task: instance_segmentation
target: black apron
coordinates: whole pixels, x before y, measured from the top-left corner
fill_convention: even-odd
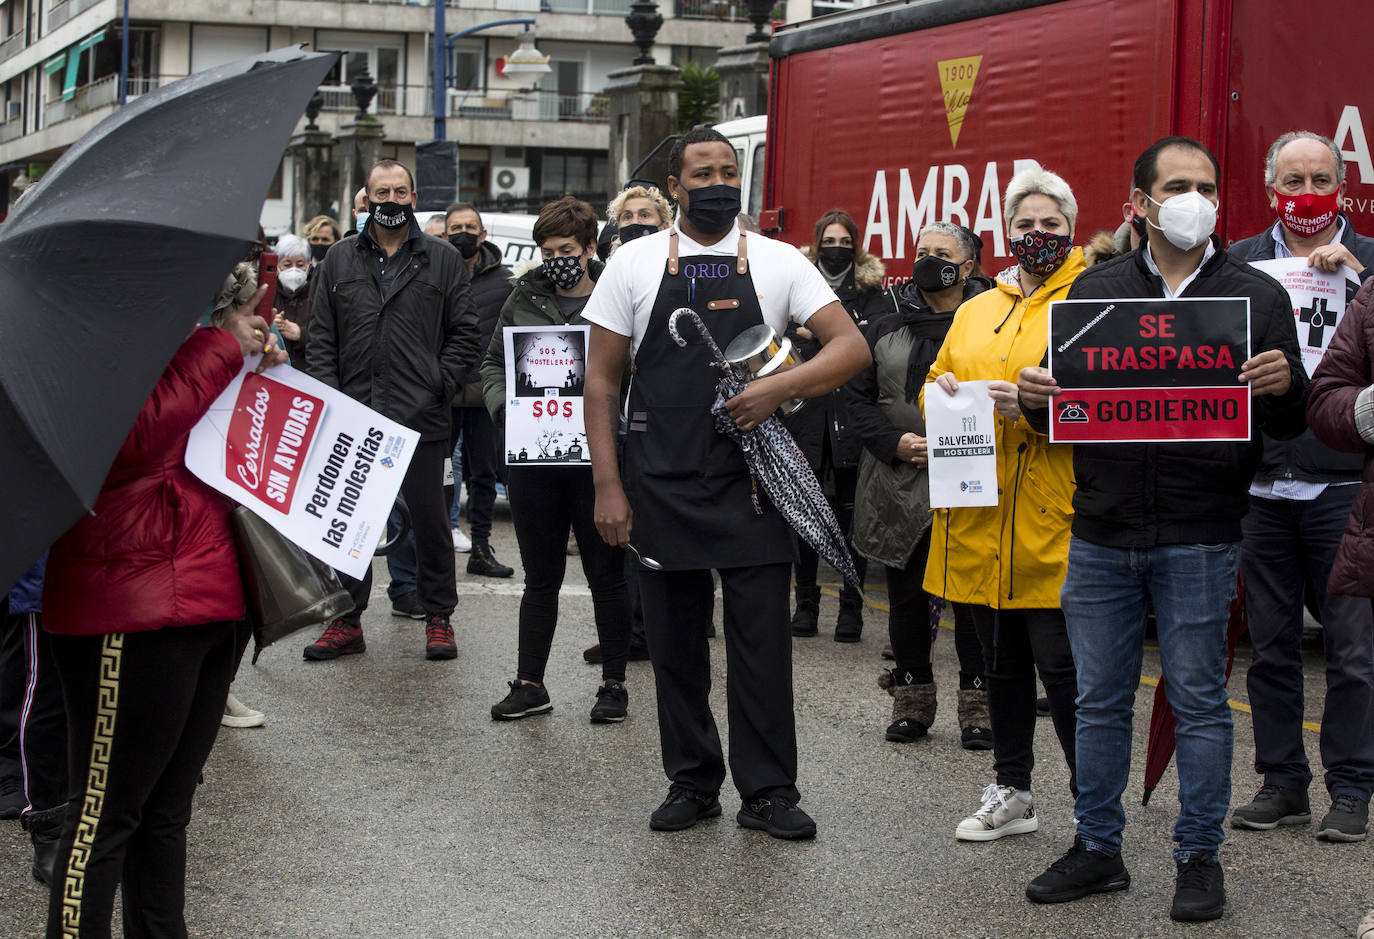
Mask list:
[[[678,231],[670,232],[670,252],[648,324],[635,355],[628,405],[629,422],[625,445],[625,487],[632,511],[632,544],[643,555],[659,562],[667,570],[726,568],[791,562],[793,556],[789,526],[752,478],[738,444],[715,429],[711,409],[722,374],[695,325],[681,321],[679,331],[689,344],[683,349],[674,342],[668,330],[669,317],[678,308],[689,307],[699,315],[722,350],[741,332],[764,321],[747,265],[745,232],[740,232],[737,264],[721,255],[701,255],[678,259]]]

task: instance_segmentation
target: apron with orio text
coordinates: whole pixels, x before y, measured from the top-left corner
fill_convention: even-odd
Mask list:
[[[668,331],[669,318],[678,308],[689,307],[699,315],[722,350],[741,332],[764,321],[746,259],[746,235],[740,231],[737,260],[716,254],[678,258],[678,231],[670,233],[670,252],[647,328],[636,352],[627,407],[629,420],[625,446],[625,487],[632,511],[632,544],[644,556],[656,560],[667,570],[722,569],[793,561],[790,528],[759,486],[755,508],[755,485],[738,444],[716,430],[711,409],[722,374],[694,323],[679,321],[677,329],[688,345],[679,348]]]

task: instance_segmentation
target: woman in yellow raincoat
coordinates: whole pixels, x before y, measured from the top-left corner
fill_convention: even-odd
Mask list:
[[[959,381],[990,380],[989,393],[996,403],[997,506],[936,509],[924,589],[951,602],[957,620],[973,624],[984,647],[996,780],[984,790],[979,807],[956,827],[958,840],[986,841],[1039,828],[1031,793],[1037,668],[1049,698],[1052,718],[1073,782],[1076,676],[1059,597],[1066,570],[1074,485],[1071,447],[1050,443],[1027,425],[1018,408],[1015,383],[1021,368],[1040,364],[1047,348],[1049,304],[1064,297],[1085,266],[1081,250],[1072,246],[1078,206],[1068,185],[1057,175],[1038,169],[1020,173],[1010,181],[1004,203],[1009,245],[1018,263],[997,276],[996,287],[962,304],[927,378],[940,386],[924,394],[955,394]]]

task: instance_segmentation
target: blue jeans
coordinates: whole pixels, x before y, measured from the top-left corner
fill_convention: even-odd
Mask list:
[[[386,555],[386,564],[391,579],[387,589],[388,597],[393,602],[407,595],[414,595],[417,590],[417,558],[413,531],[408,530],[403,540],[396,545],[390,553]],[[388,536],[394,533],[401,524],[394,508],[388,520]]]
[[[1121,799],[1130,771],[1135,692],[1139,684],[1147,607],[1153,605],[1168,699],[1177,720],[1177,762],[1180,785],[1180,811],[1173,831],[1175,859],[1216,853],[1224,837],[1223,823],[1229,806],[1233,731],[1225,685],[1226,641],[1229,607],[1235,592],[1238,547],[1237,543],[1165,545],[1141,549],[1107,547],[1071,538],[1067,575],[1060,597],[1078,673],[1078,717],[1076,741],[1079,794],[1076,801],[1078,833],[1086,847],[1113,855],[1120,850],[1125,820]]]

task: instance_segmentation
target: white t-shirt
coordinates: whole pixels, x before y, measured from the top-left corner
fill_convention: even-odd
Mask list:
[[[607,264],[583,313],[585,319],[614,333],[631,338],[630,354],[633,359],[646,330],[664,274],[669,250],[669,229],[633,240],[618,248]],[[750,232],[747,236],[747,264],[765,321],[781,336],[790,321],[803,325],[817,310],[838,299],[819,271],[794,246]],[[740,231],[736,228],[714,245],[701,246],[679,231],[679,258],[701,255],[736,256]]]

